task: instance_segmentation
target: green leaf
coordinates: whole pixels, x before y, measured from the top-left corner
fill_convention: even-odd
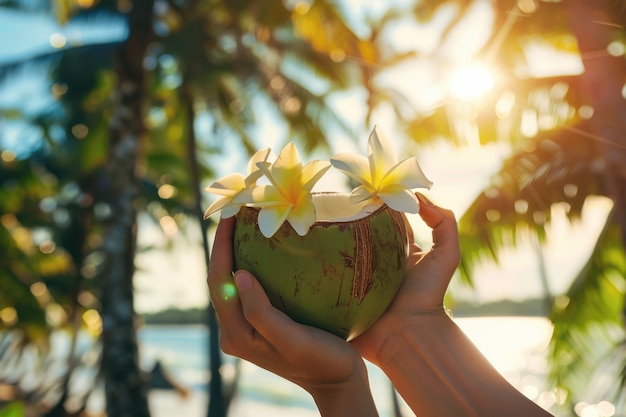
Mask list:
[[[615,221],[615,213],[609,218],[586,264],[582,269],[565,295],[558,297],[550,317],[554,325],[554,329],[549,348],[550,378],[560,388],[571,394],[583,393],[596,370],[600,368],[603,360],[611,359],[612,355],[606,356],[609,352],[620,355],[624,364],[626,351],[615,347],[625,338],[620,317],[624,306],[624,289],[626,285],[626,261],[621,240],[620,228]]]
[[[15,401],[10,403],[6,406],[0,410],[0,417],[25,417],[25,411],[24,404],[20,401]]]
[[[598,148],[588,139],[573,134],[568,130],[563,129],[555,132],[549,132],[527,142],[527,146],[505,160],[499,172],[495,174],[486,190],[479,195],[459,221],[459,231],[462,249],[461,271],[464,277],[468,278],[474,266],[486,257],[497,261],[497,250],[508,244],[515,244],[517,231],[529,230],[542,239],[545,234],[545,225],[550,221],[551,206],[558,203],[567,205],[569,219],[579,218],[586,198],[591,195],[608,195],[602,175],[593,169],[593,161],[600,157]]]
[[[358,38],[347,25],[343,23],[341,18],[337,11],[326,2],[317,1],[313,3],[308,10],[299,12],[297,7],[292,17],[294,28],[296,33],[309,42],[316,51],[329,54],[341,53],[345,57],[362,60],[368,63],[375,63],[377,58],[377,53],[373,45]]]

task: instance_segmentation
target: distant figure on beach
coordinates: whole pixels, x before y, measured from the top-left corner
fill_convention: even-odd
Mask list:
[[[174,390],[184,398],[187,398],[189,394],[189,389],[183,386],[172,378],[165,370],[160,360],[157,360],[150,371],[149,380],[148,385],[149,389]]]

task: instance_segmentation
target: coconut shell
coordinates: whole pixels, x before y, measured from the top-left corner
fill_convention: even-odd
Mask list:
[[[344,222],[317,221],[305,236],[299,236],[286,221],[270,239],[262,235],[257,224],[259,208],[243,207],[237,216],[234,234],[234,261],[236,270],[243,269],[249,271],[259,280],[273,305],[297,322],[323,329],[349,341],[362,333],[377,320],[388,307],[398,290],[405,270],[408,252],[408,239],[404,215],[383,205],[377,210],[363,218]]]

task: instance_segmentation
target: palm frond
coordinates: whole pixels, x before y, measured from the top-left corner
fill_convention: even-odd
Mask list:
[[[310,44],[313,50],[323,54],[331,55],[338,52],[350,59],[357,60],[366,64],[371,64],[377,61],[377,52],[372,44],[359,38],[347,24],[336,6],[326,1],[317,1],[312,4],[305,14],[295,13],[292,19],[295,33]]]
[[[460,220],[459,225],[462,249],[461,273],[467,279],[474,265],[485,257],[497,260],[496,250],[506,244],[515,244],[517,232],[523,229],[532,231],[542,238],[545,234],[545,224],[549,222],[551,217],[551,206],[558,203],[565,204],[569,219],[579,218],[586,197],[592,195],[606,195],[601,171],[597,171],[598,147],[596,143],[565,129],[554,132],[548,132],[527,142],[525,147],[503,162],[502,168],[492,179],[488,188],[480,194]]]
[[[550,317],[554,325],[554,330],[550,343],[548,352],[550,368],[549,377],[554,384],[569,393],[591,393],[595,388],[589,383],[607,358],[614,360],[613,354],[607,356],[624,337],[621,319],[624,304],[623,291],[626,275],[626,261],[620,235],[620,230],[611,214],[608,219],[588,260],[565,295],[558,297]],[[606,374],[601,387],[595,387],[596,390],[612,391],[620,375],[615,375],[607,387]]]

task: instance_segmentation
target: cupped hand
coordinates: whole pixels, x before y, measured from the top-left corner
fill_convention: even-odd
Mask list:
[[[374,363],[379,363],[379,355],[384,344],[398,334],[399,330],[410,324],[417,317],[445,315],[443,300],[450,281],[459,263],[460,255],[457,225],[454,214],[450,211],[436,206],[419,193],[417,195],[420,201],[420,216],[432,230],[433,244],[429,251],[423,252],[414,241],[412,232],[410,232],[409,256],[404,280],[394,300],[386,312],[365,332],[351,342],[363,356]]]
[[[365,366],[358,351],[343,339],[321,330],[294,322],[282,312],[273,307],[258,281],[247,271],[238,271],[233,275],[232,245],[234,218],[222,219],[219,223],[211,256],[208,281],[212,302],[215,307],[219,321],[221,347],[224,352],[242,358],[295,383],[311,393],[323,415],[342,415],[335,401],[342,401],[348,396],[352,400],[365,399],[362,415],[376,415],[371,399]],[[325,413],[325,408],[331,412]]]

